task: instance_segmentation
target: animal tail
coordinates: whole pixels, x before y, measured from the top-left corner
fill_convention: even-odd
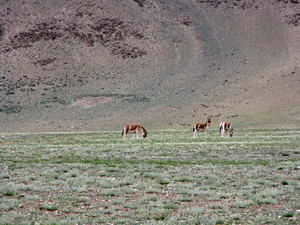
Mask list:
[[[122,131],[122,138],[124,133],[124,128]]]
[[[220,134],[222,130],[222,125],[223,125],[221,121],[220,126]]]
[[[195,126],[193,126],[193,132],[195,132]]]

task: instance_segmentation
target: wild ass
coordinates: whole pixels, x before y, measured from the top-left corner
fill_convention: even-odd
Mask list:
[[[207,138],[207,132],[209,125],[210,127],[211,122],[211,118],[207,118],[207,122],[204,124],[196,123],[193,128],[194,136],[194,138],[197,137],[197,132],[200,130],[205,131],[205,135]]]
[[[233,128],[232,128],[230,123],[228,122],[223,121],[223,122],[220,123],[220,131],[222,138],[224,134],[224,132],[227,132],[228,134],[229,137],[229,134],[231,138],[233,135]]]
[[[125,138],[127,133],[133,133],[134,135],[136,134],[137,139],[138,137],[138,132],[141,131],[142,131],[143,135],[143,138],[146,138],[147,134],[147,131],[141,126],[137,124],[132,124],[128,125],[125,125],[122,131],[122,135],[124,140]]]

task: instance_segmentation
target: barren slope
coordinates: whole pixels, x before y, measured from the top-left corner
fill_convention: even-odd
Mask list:
[[[217,127],[220,120],[229,120],[237,127],[269,126],[300,127],[299,110],[299,99],[300,69],[299,64],[300,48],[299,29],[300,7],[298,1],[256,0],[206,1],[160,0],[61,1],[57,0],[41,1],[8,0],[0,3],[1,22],[0,26],[1,56],[0,87],[1,91],[0,114],[1,132],[21,132],[99,130],[110,130],[121,129],[125,123],[138,122],[150,129],[190,129],[190,125],[196,122],[205,122],[206,116],[212,116],[212,127]]]

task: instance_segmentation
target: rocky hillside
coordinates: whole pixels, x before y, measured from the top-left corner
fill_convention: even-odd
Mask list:
[[[110,130],[121,130],[124,124],[135,122],[142,124],[149,129],[191,129],[192,123],[205,121],[208,116],[212,117],[212,127],[217,127],[220,121],[229,120],[237,127],[300,127],[300,65],[300,4],[298,0],[197,0],[190,1],[180,0],[83,0],[79,1],[57,0],[42,1],[28,0],[5,0],[0,2],[0,50],[1,54],[0,81],[0,132],[32,132]]]

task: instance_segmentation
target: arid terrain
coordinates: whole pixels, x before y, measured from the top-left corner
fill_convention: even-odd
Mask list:
[[[103,131],[62,133],[4,134],[0,135],[0,224],[87,224],[91,225],[102,224],[158,224],[162,225],[179,224],[193,225],[242,224],[260,225],[267,224],[298,225],[300,220],[300,183],[299,179],[300,163],[300,129],[239,129],[232,138],[220,136],[216,129],[211,129],[206,139],[203,135],[193,139],[189,130],[151,131],[147,138],[134,138],[129,134],[124,141],[121,137],[119,131]]]
[[[236,127],[295,128],[300,126],[300,4],[298,0],[163,0],[51,0],[47,1],[29,0],[2,0],[0,4],[0,94],[0,133],[39,132],[60,132],[110,130],[121,130],[125,123],[140,123],[148,129],[191,129],[193,122],[205,122],[207,117],[212,117],[212,127],[216,128],[221,120],[228,120]]]

